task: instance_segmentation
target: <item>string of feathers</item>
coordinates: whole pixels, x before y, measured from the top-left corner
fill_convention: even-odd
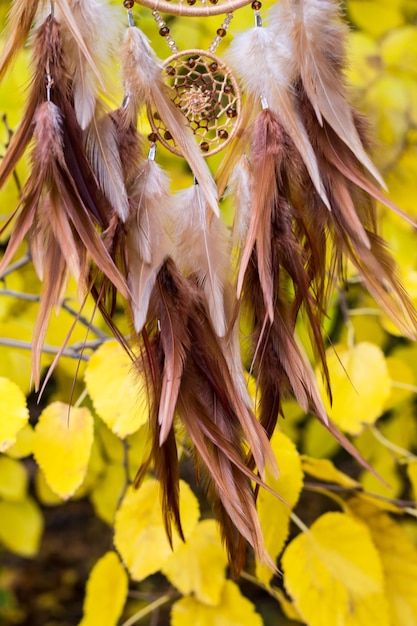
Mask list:
[[[17,207],[8,220],[14,228],[0,266],[1,276],[26,236],[43,289],[33,341],[33,375],[36,389],[41,381],[40,356],[51,310],[62,301],[69,274],[79,282],[81,301],[90,293],[115,336],[128,351],[140,378],[145,380],[149,395],[149,417],[154,436],[151,454],[137,474],[138,485],[151,464],[162,485],[162,505],[168,539],[174,525],[182,537],[179,503],[178,424],[195,461],[197,479],[203,481],[223,535],[234,575],[240,574],[248,541],[260,561],[275,567],[266,553],[256,509],[256,493],[264,485],[265,467],[279,471],[269,444],[285,397],[293,394],[305,412],[311,411],[354,457],[364,463],[353,447],[328,420],[311,365],[297,336],[296,326],[301,313],[306,322],[315,356],[328,380],[322,324],[331,293],[345,257],[352,261],[370,292],[407,336],[416,335],[417,315],[399,281],[395,265],[376,229],[376,200],[403,215],[383,194],[384,182],[369,157],[363,121],[348,102],[344,78],[346,28],[337,0],[281,0],[269,11],[269,24],[263,28],[258,14],[256,27],[236,36],[227,55],[242,83],[246,98],[240,131],[220,167],[216,184],[184,118],[171,99],[157,59],[144,33],[134,25],[131,11],[119,53],[124,96],[123,105],[110,111],[108,78],[119,24],[111,6],[97,0],[14,0],[8,19],[6,46],[0,58],[0,80],[5,76],[28,37],[32,44],[32,74],[25,110],[0,165],[0,189],[30,148],[30,172]],[[156,109],[189,165],[195,184],[171,196],[169,177],[157,161],[153,140],[146,157],[138,120],[144,107]],[[252,405],[240,352],[240,312],[251,324],[250,372],[256,376],[259,408]],[[127,303],[137,349],[123,336],[113,319],[119,293]],[[234,197],[236,219],[231,233],[219,213],[219,198],[225,190]]]

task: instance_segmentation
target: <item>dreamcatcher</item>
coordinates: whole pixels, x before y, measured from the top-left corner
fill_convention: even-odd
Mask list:
[[[272,565],[265,551],[255,505],[257,489],[264,486],[265,466],[278,471],[269,444],[285,396],[292,393],[305,410],[313,412],[352,454],[358,454],[327,419],[311,366],[296,335],[295,325],[301,311],[308,323],[312,347],[327,377],[322,320],[335,279],[346,256],[355,265],[368,289],[406,335],[414,336],[417,316],[397,277],[394,263],[376,231],[375,199],[401,213],[380,191],[383,181],[369,158],[363,121],[348,103],[343,77],[346,29],[336,0],[281,0],[270,9],[264,23],[261,2],[241,0],[169,2],[165,0],[140,0],[152,12],[158,32],[167,42],[168,59],[160,62],[136,22],[134,0],[124,0],[128,23],[119,52],[124,95],[122,106],[110,112],[102,97],[106,81],[106,59],[113,54],[111,28],[115,8],[95,0],[14,1],[11,8],[6,46],[0,64],[1,78],[30,34],[33,54],[31,86],[22,120],[0,165],[0,185],[4,184],[30,143],[31,171],[13,216],[14,229],[0,266],[1,275],[27,234],[35,266],[44,287],[33,344],[33,370],[36,387],[40,381],[40,355],[51,310],[61,302],[69,273],[77,279],[82,297],[91,292],[114,334],[132,355],[140,378],[146,382],[154,439],[151,457],[137,475],[138,484],[151,461],[163,488],[163,507],[168,538],[173,523],[182,536],[178,497],[179,474],[174,421],[178,419],[184,424],[199,479],[204,481],[226,543],[234,573],[242,567],[246,542],[252,545],[259,559]],[[165,15],[186,19],[222,16],[209,49],[179,50]],[[189,188],[171,195],[167,174],[158,163],[159,145],[187,161],[195,180]],[[251,325],[251,362],[247,365],[257,379],[259,402],[256,419],[239,350],[239,313],[242,307]],[[254,27],[236,36],[225,55],[218,57],[218,45],[226,37],[234,12],[250,4],[254,14]],[[134,358],[135,349],[120,333],[113,320],[117,292],[127,301],[141,358]],[[218,202],[225,192],[234,199],[235,219],[231,232],[223,223]],[[224,155],[219,171],[212,173],[205,159],[222,150]],[[146,110],[151,131],[143,138],[140,123]]]

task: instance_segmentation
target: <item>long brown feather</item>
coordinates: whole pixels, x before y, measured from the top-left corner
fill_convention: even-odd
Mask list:
[[[15,0],[12,4],[7,18],[7,22],[5,32],[5,36],[6,44],[0,59],[0,81],[3,79],[5,74],[27,39],[39,5],[39,0],[33,0],[29,2],[26,0]]]

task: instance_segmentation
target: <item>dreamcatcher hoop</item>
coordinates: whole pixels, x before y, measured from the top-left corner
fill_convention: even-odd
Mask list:
[[[252,0],[224,0],[219,3],[216,1],[203,1],[200,5],[186,3],[181,0],[177,3],[171,2],[167,0],[135,0],[136,3],[151,9],[153,11],[159,11],[171,15],[190,17],[205,17],[232,13],[237,10],[252,3]],[[190,0],[193,1],[200,1],[198,0]]]
[[[181,110],[197,140],[203,156],[208,157],[224,149],[232,140],[238,131],[241,111],[241,95],[238,83],[229,67],[216,56],[208,51],[197,49],[188,49],[184,51],[175,53],[164,61],[165,81],[170,91],[170,95],[175,105]],[[148,118],[152,128],[153,139],[157,139],[172,153],[182,156],[165,124],[154,109],[148,107]]]

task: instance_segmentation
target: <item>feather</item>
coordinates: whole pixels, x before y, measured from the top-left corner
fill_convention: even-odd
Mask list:
[[[332,265],[334,269],[340,267],[342,254],[346,255],[356,267],[362,276],[369,291],[386,312],[407,336],[414,337],[416,332],[416,313],[398,278],[394,261],[376,232],[376,215],[375,198],[390,206],[391,204],[369,180],[361,163],[324,119],[322,128],[319,124],[311,104],[303,93],[300,93],[300,104],[312,144],[315,149],[322,173],[323,179],[331,199],[333,209],[331,213],[325,211],[321,201],[306,180],[301,188],[299,202],[303,212],[309,215],[309,219],[330,233],[332,240],[334,261]],[[362,132],[359,125],[358,132]]]
[[[215,214],[219,215],[217,199],[217,190],[209,169],[195,142],[191,129],[187,127],[185,117],[174,104],[168,94],[167,88],[162,79],[161,68],[147,39],[139,29],[131,26],[127,28],[121,51],[122,71],[125,91],[127,98],[127,109],[130,113],[130,121],[136,122],[139,109],[145,104],[156,108],[182,154],[187,161],[200,186],[201,192],[206,202]]]
[[[221,218],[208,213],[207,206],[198,183],[193,186],[176,194],[173,203],[173,222],[174,258],[181,269],[187,276],[194,274],[202,288],[208,303],[212,323],[219,337],[225,336],[226,326],[224,299],[224,292],[230,258],[227,230]]]
[[[0,187],[2,187],[17,165],[33,135],[34,127],[33,119],[37,108],[45,99],[45,76],[46,68],[50,68],[48,73],[53,74],[59,98],[66,98],[68,94],[69,79],[63,63],[63,56],[59,24],[49,15],[44,22],[37,28],[35,32],[31,64],[32,70],[31,88],[27,103],[18,129],[13,135],[6,153],[0,163]]]
[[[243,81],[244,88],[248,95],[247,107],[259,106],[261,100],[265,103],[263,107],[268,107],[277,118],[292,139],[303,159],[314,185],[326,206],[330,207],[321,179],[315,155],[302,122],[298,114],[292,85],[294,80],[291,47],[287,46],[287,41],[281,42],[274,31],[265,28],[255,27],[236,37],[229,48],[228,55],[229,61]],[[261,66],[263,71],[258,71]]]
[[[382,177],[365,151],[355,125],[352,109],[347,100],[347,93],[343,75],[346,53],[346,40],[348,28],[341,18],[339,1],[331,0],[283,0],[270,10],[270,25],[273,31],[279,26],[280,30],[287,30],[287,36],[292,44],[295,64],[305,90],[321,126],[323,126],[323,117],[381,186],[385,187]]]
[[[147,318],[149,301],[156,277],[165,259],[169,255],[171,244],[165,231],[161,215],[166,210],[170,200],[168,180],[160,167],[153,160],[147,159],[139,168],[136,179],[129,189],[130,214],[125,226],[125,242],[128,273],[128,282],[132,298],[131,304],[135,329],[137,333],[141,331]]]
[[[0,59],[0,81],[3,79],[5,74],[27,39],[38,8],[39,0],[34,0],[30,2],[26,0],[15,0],[12,4],[8,15],[4,39],[6,40],[6,44]]]
[[[63,41],[73,82],[74,105],[78,122],[83,130],[87,128],[95,112],[98,87],[104,87],[102,69],[109,55],[110,41],[114,31],[114,17],[109,13],[109,9],[95,0],[56,0],[56,12],[62,24]]]
[[[120,147],[118,143],[118,129],[112,116],[104,114],[101,118],[93,120],[88,129],[85,141],[86,151],[89,161],[96,176],[101,189],[112,207],[116,212],[122,222],[125,222],[129,214],[129,204],[127,191],[125,187],[124,178],[120,153]]]
[[[231,558],[236,556],[235,528],[253,545],[260,559],[267,560],[254,502],[254,497],[250,483],[251,478],[260,485],[264,483],[246,467],[242,437],[247,438],[259,471],[263,474],[265,461],[272,467],[276,467],[269,443],[263,430],[236,390],[218,339],[211,325],[201,293],[193,281],[182,277],[172,260],[168,259],[161,268],[151,300],[150,319],[157,318],[160,322],[154,338],[153,349],[155,356],[152,360],[160,372],[161,383],[155,383],[158,408],[159,443],[167,441],[167,433],[172,433],[174,413],[176,409],[187,430],[199,456],[207,467],[213,483],[210,489],[220,518]],[[163,490],[168,491],[170,479],[162,477]],[[164,454],[163,450],[154,447],[154,455]]]

